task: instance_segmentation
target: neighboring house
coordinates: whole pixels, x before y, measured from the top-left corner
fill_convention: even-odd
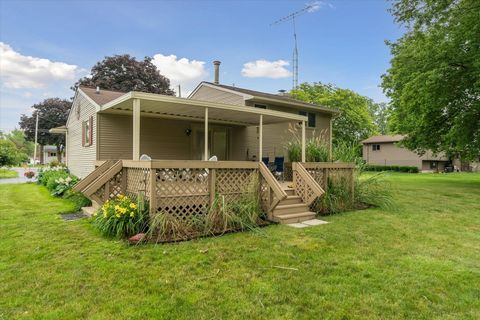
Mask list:
[[[387,165],[410,166],[414,166],[423,171],[443,171],[447,164],[451,163],[447,157],[442,154],[440,155],[435,155],[430,152],[427,152],[421,156],[399,145],[399,142],[405,137],[402,135],[381,135],[377,136],[373,136],[363,141],[363,158],[368,164],[375,165]]]
[[[119,92],[83,87],[77,89],[66,127],[59,131],[66,133],[66,161],[72,173],[80,177],[84,177],[94,170],[96,163],[105,160],[132,159],[137,161],[142,153],[159,160],[205,160],[214,155],[220,160],[257,161],[268,156],[272,162],[275,156],[287,156],[284,147],[285,143],[293,138],[288,125],[297,127],[301,135],[303,125],[306,139],[315,132],[322,135],[331,146],[332,119],[339,111],[325,107],[296,100],[284,95],[271,94],[218,84],[219,63],[215,63],[215,82],[201,82],[188,98],[183,98],[138,92]]]
[[[41,164],[48,164],[53,161],[55,160],[56,161],[58,160],[57,153],[57,147],[54,145],[47,145],[43,147],[43,163]],[[62,153],[62,162],[64,162],[64,156]]]

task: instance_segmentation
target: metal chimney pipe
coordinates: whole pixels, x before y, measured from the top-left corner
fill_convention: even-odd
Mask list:
[[[220,61],[216,60],[214,62],[213,60],[214,70],[214,82],[215,84],[219,84],[219,67],[221,63]]]

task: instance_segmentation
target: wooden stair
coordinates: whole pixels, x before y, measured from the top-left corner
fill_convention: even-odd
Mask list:
[[[300,197],[295,194],[295,190],[293,188],[289,188],[288,185],[293,183],[289,182],[282,185],[283,190],[287,193],[287,198],[280,201],[273,211],[273,220],[281,224],[299,223],[308,220],[314,219],[315,213],[309,210],[308,205],[303,202]]]

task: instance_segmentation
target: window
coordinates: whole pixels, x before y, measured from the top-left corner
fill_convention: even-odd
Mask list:
[[[379,151],[380,149],[380,144],[373,144],[372,147],[372,151]]]
[[[258,104],[254,104],[254,107],[257,108],[263,109],[267,109],[267,106],[265,105]]]
[[[50,157],[56,157],[56,152],[49,152],[48,155]]]
[[[437,162],[435,161],[431,161],[430,164],[430,169],[437,169]]]
[[[92,145],[93,135],[93,116],[91,116],[88,121],[83,121],[82,124],[82,146],[87,147]]]
[[[307,126],[311,128],[315,128],[316,126],[316,114],[311,112],[301,111],[299,111],[299,114],[303,116],[307,116],[308,118]]]

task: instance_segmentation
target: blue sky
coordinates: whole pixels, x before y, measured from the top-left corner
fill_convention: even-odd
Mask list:
[[[0,130],[8,131],[16,127],[21,113],[30,113],[30,106],[48,97],[71,97],[73,93],[69,88],[79,78],[87,74],[93,64],[108,55],[128,53],[139,58],[152,56],[160,71],[170,77],[174,85],[181,83],[183,96],[202,80],[213,80],[212,60],[222,60],[220,82],[267,92],[291,88],[290,72],[293,43],[291,22],[270,26],[272,22],[311,3],[307,1],[92,1],[18,1],[0,0]],[[380,77],[388,68],[390,55],[384,40],[394,40],[401,36],[402,29],[394,23],[388,11],[390,3],[381,0],[317,1],[314,12],[303,14],[297,21],[299,53],[299,82],[321,81],[352,89],[377,101],[387,101],[379,87]]]

